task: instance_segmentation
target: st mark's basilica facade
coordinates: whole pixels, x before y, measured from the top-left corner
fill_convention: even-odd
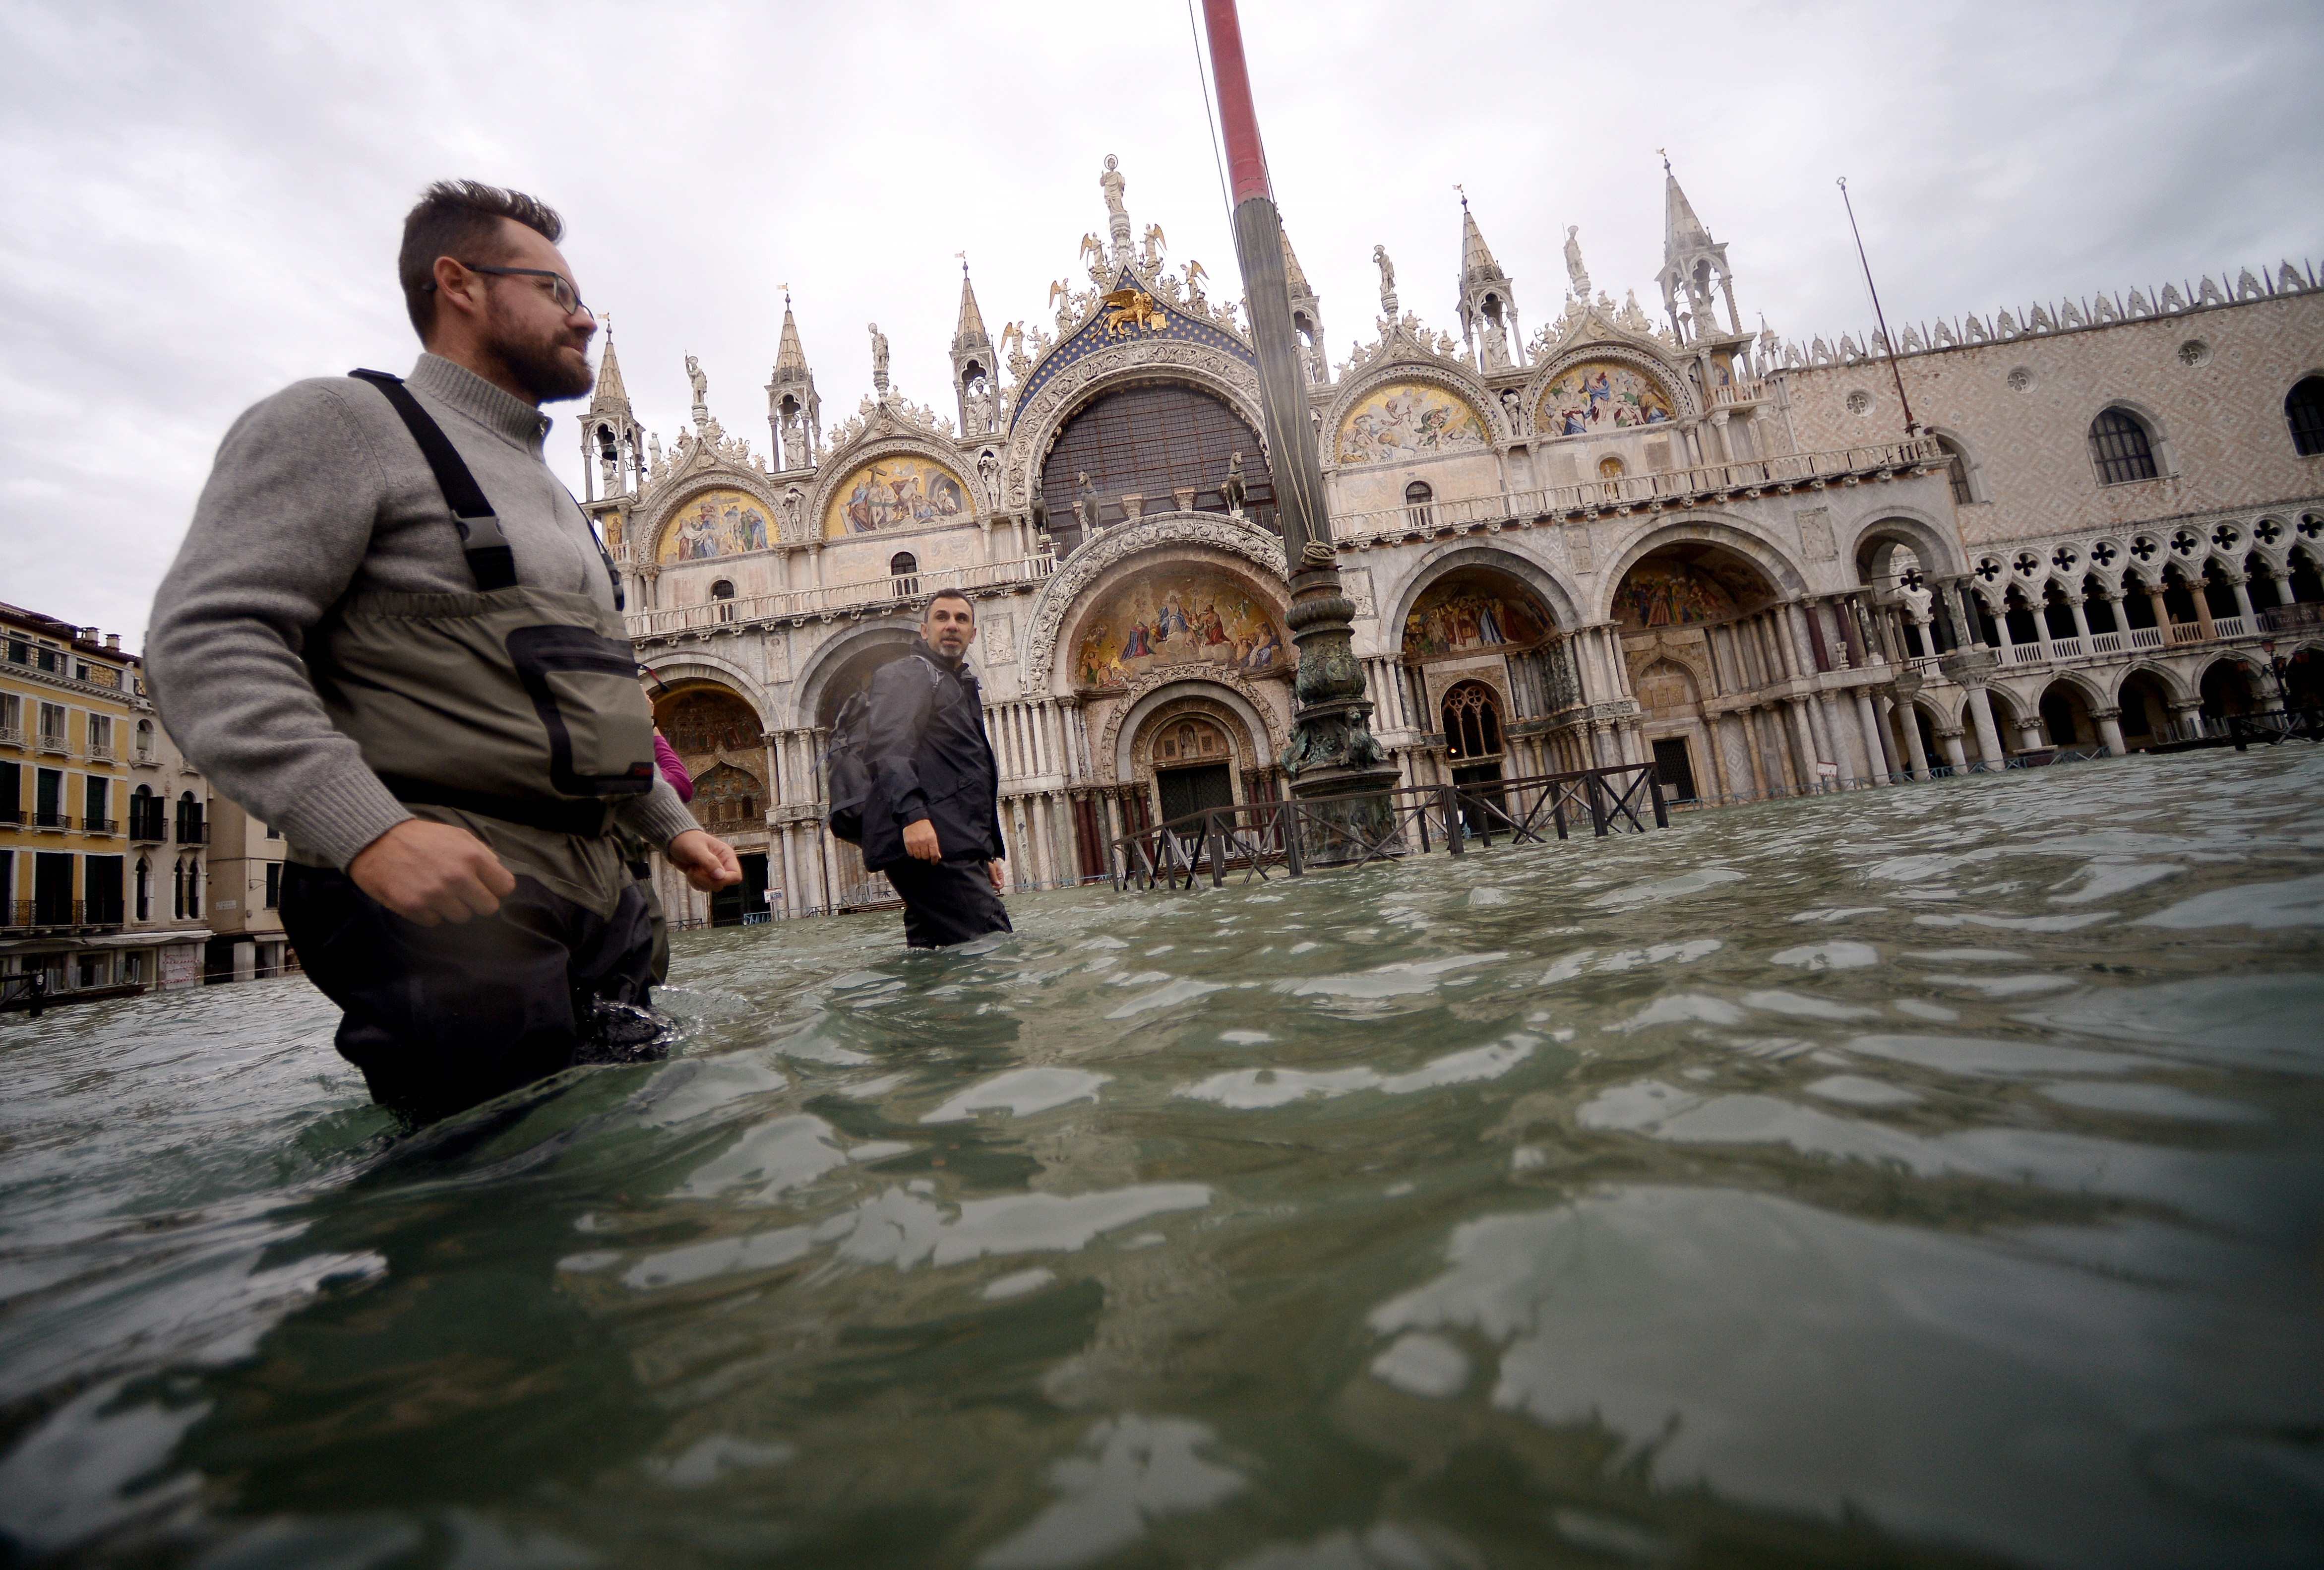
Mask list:
[[[1527,337],[1516,287],[1464,207],[1455,334],[1404,308],[1386,252],[1373,331],[1340,364],[1327,356],[1323,305],[1286,257],[1337,546],[1379,740],[1409,785],[1478,781],[1653,760],[1674,793],[1709,801],[1851,789],[2061,753],[2121,753],[2324,695],[2324,292],[2300,265],[1900,328],[1894,370],[1880,341],[1795,344],[1746,327],[1726,253],[1667,178],[1664,267],[1647,289],[1657,312],[1594,285],[1571,232],[1560,311]],[[1017,886],[1048,887],[1102,875],[1114,836],[1189,810],[1282,796],[1296,664],[1254,361],[1232,289],[1135,225],[1112,158],[1098,180],[1106,228],[1082,242],[1083,288],[1052,289],[1053,321],[991,333],[964,276],[946,409],[921,407],[890,385],[885,337],[870,329],[872,392],[829,423],[788,303],[768,394],[769,453],[724,430],[694,361],[692,426],[666,448],[634,420],[611,341],[581,433],[593,485],[586,501],[622,569],[638,654],[663,682],[657,718],[696,777],[696,814],[744,854],[747,885],[710,906],[663,873],[665,900],[696,919],[796,915],[883,901],[888,889],[824,829],[822,753],[839,705],[909,643],[927,595],[948,586],[973,596],[982,633],[976,649]],[[1922,434],[1906,437],[1899,380]]]

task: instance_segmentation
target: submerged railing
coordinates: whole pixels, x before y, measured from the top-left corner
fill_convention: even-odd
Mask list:
[[[1454,857],[1465,854],[1471,842],[1489,848],[1497,836],[1513,843],[1545,843],[1586,828],[1597,838],[1668,827],[1668,804],[1655,764],[1646,763],[1508,780],[1406,788],[1318,799],[1253,802],[1191,813],[1114,839],[1108,849],[1109,873],[1116,890],[1189,889],[1205,873],[1215,888],[1231,870],[1268,882],[1269,867],[1296,877],[1320,866],[1361,867],[1369,863],[1442,850]]]

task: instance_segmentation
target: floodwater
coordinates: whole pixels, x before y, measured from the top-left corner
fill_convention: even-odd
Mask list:
[[[1524,847],[1185,895],[1083,891],[1014,900],[1021,933],[977,951],[906,956],[892,914],[681,937],[678,1054],[668,1064],[586,1069],[510,1107],[397,1142],[327,1046],[333,1011],[299,979],[160,994],[0,1024],[0,1561],[240,1566],[852,1565],[1370,1567],[1579,1565],[2312,1565],[2324,1540],[2324,754],[2285,749],[2100,763],[1705,814],[1643,837]]]

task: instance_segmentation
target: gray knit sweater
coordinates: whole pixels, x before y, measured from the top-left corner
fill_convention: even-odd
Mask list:
[[[226,435],[183,546],[158,592],[146,646],[147,672],[162,720],[184,753],[223,794],[282,833],[292,846],[341,868],[380,835],[410,816],[363,762],[356,743],[330,724],[300,658],[307,641],[346,595],[365,591],[467,594],[475,588],[448,505],[410,434],[378,389],[345,377],[302,381],[246,411]],[[453,362],[423,353],[407,383],[447,435],[496,511],[522,584],[593,596],[610,609],[613,592],[586,519],[542,459],[549,418]],[[622,820],[659,846],[696,825],[667,781],[657,778],[652,793],[623,804]]]

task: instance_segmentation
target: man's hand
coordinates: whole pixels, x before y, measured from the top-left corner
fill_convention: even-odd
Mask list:
[[[932,863],[942,861],[942,853],[938,836],[932,824],[925,817],[903,826],[903,842],[906,852],[912,858]]]
[[[515,878],[480,839],[462,827],[415,818],[401,822],[362,849],[346,869],[359,889],[394,913],[424,928],[447,921],[457,924],[498,911],[501,899],[514,891]]]
[[[671,841],[665,854],[671,864],[685,874],[689,884],[707,893],[741,882],[743,876],[734,852],[725,842],[698,828],[683,832]]]
[[[1001,860],[989,861],[987,868],[992,888],[996,894],[1005,893],[1006,890],[1006,863]]]

